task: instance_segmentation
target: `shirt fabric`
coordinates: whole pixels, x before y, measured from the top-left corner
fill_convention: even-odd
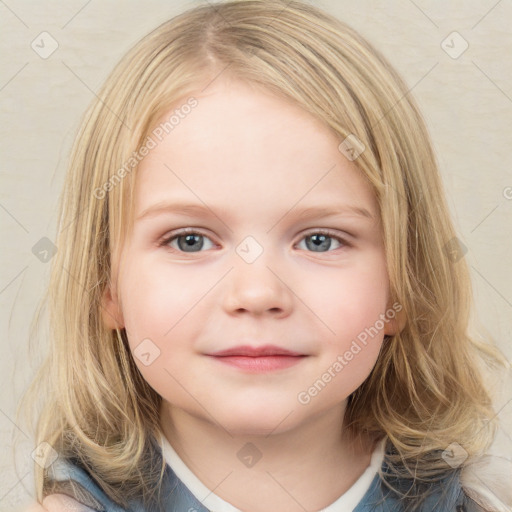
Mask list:
[[[64,458],[59,456],[48,469],[46,475],[43,496],[51,494],[64,494],[73,498],[83,506],[73,510],[88,512],[211,512],[200,499],[204,497],[190,478],[183,473],[183,467],[175,466],[182,477],[200,494],[196,495],[176,473],[169,463],[166,464],[159,502],[144,506],[141,499],[131,500],[127,508],[123,508],[107,496],[99,485],[77,459]],[[460,468],[447,471],[446,477],[434,484],[427,484],[424,500],[419,507],[410,510],[400,496],[389,489],[376,473],[373,478],[370,485],[352,512],[405,512],[411,510],[418,512],[485,512],[462,489],[459,478]],[[378,451],[372,457],[372,463],[354,485],[340,497],[352,506],[347,497],[361,496],[359,487],[366,487],[367,473],[373,474],[373,461],[379,459]],[[172,456],[172,452],[165,450],[165,454],[157,440],[153,440],[155,449],[154,456],[159,458]],[[409,481],[393,481],[395,487],[407,492]],[[329,512],[342,509],[332,507],[337,506],[338,500],[325,509]],[[381,469],[385,474],[388,469],[385,454]],[[221,506],[221,500],[213,506]]]
[[[206,508],[212,512],[243,512],[215,494],[203,484],[181,459],[162,433],[160,440],[160,444],[164,458],[176,475],[186,486],[190,491]],[[369,488],[384,458],[385,438],[377,446],[372,455],[370,464],[353,485],[334,502],[319,512],[352,512],[361,500]]]

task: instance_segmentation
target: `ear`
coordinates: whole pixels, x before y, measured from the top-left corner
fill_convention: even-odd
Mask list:
[[[385,323],[384,334],[389,336],[393,336],[401,332],[405,326],[406,322],[406,315],[402,305],[395,301],[392,305],[388,303],[388,308],[386,311],[386,315],[390,319]],[[389,315],[389,311],[396,313],[393,318]]]
[[[120,329],[124,327],[124,320],[118,298],[116,292],[112,290],[111,286],[109,284],[105,289],[102,296],[102,307],[101,312],[104,325],[110,330]]]

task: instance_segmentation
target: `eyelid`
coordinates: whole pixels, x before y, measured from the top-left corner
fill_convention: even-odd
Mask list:
[[[307,236],[314,234],[322,234],[334,238],[344,246],[351,247],[352,245],[350,239],[354,237],[348,233],[341,234],[336,230],[328,228],[310,228],[301,234],[294,244],[294,247]],[[174,230],[169,234],[164,235],[158,242],[158,246],[166,246],[173,240],[181,236],[184,236],[188,234],[197,234],[206,237],[216,244],[214,238],[213,240],[211,235],[201,228],[187,227]],[[326,251],[330,253],[334,251]]]
[[[166,234],[157,242],[158,246],[163,246],[169,244],[171,241],[180,236],[184,236],[188,234],[197,234],[205,237],[209,239],[215,243],[215,241],[211,238],[213,237],[201,228],[188,227],[186,228],[182,228],[174,230]]]
[[[352,243],[350,242],[350,238],[354,238],[353,236],[347,233],[341,234],[337,231],[332,229],[326,228],[312,228],[300,234],[300,237],[295,244],[295,245],[308,236],[314,234],[321,234],[326,235],[339,241],[345,246],[352,247]],[[333,252],[332,250],[327,252]]]

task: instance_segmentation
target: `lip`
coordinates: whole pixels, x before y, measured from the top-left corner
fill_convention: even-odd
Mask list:
[[[259,347],[254,347],[246,345],[218,351],[208,355],[221,363],[229,365],[250,373],[263,373],[287,368],[297,364],[307,356],[303,354],[272,345],[267,345]]]
[[[267,345],[256,347],[248,345],[242,345],[231,348],[211,353],[210,355],[218,357],[235,356],[257,357],[274,356],[301,356],[306,355],[292,351],[273,345]]]

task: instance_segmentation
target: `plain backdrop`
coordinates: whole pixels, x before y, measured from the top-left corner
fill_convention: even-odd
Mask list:
[[[83,113],[119,58],[141,37],[172,16],[201,3],[197,1],[131,0],[56,0],[36,1],[0,0],[0,63],[1,159],[0,223],[2,228],[0,278],[1,325],[0,340],[0,511],[21,510],[32,493],[32,439],[15,423],[14,410],[40,359],[40,353],[28,352],[29,325],[48,280],[49,264],[36,255],[41,239],[55,240],[57,205],[72,141]],[[459,239],[467,248],[466,257],[472,271],[478,322],[511,360],[512,294],[512,70],[512,2],[507,0],[421,1],[324,0],[311,2],[326,9],[354,27],[384,53],[405,79],[421,108],[431,132]],[[496,452],[509,457],[512,450],[511,430],[512,390],[495,398],[502,423],[496,442]],[[23,442],[14,466],[12,447],[15,432]],[[44,54],[56,48],[50,56]]]

